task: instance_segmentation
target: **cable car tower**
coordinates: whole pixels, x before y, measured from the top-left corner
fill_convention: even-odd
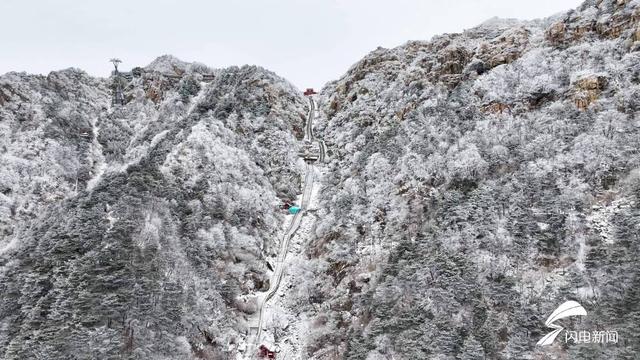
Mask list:
[[[114,75],[114,87],[113,85],[114,90],[112,102],[113,105],[124,105],[124,101],[123,80],[119,73],[118,66],[122,61],[117,58],[113,58],[109,60],[113,64],[115,69],[112,74]]]

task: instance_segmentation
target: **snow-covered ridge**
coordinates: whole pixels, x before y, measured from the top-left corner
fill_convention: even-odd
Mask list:
[[[586,1],[579,9],[543,20],[528,22],[493,20],[459,34],[444,34],[427,41],[413,41],[392,49],[376,49],[323,89],[319,103],[324,116],[316,132],[326,139],[330,157],[315,235],[307,252],[312,269],[305,270],[307,282],[315,285],[309,303],[294,303],[304,321],[315,325],[306,341],[307,357],[320,359],[339,353],[350,359],[486,358],[501,359],[612,357],[633,358],[634,350],[616,348],[588,349],[578,346],[549,349],[535,348],[544,318],[565,299],[575,299],[591,311],[583,327],[608,326],[633,337],[635,324],[614,314],[620,309],[624,314],[637,313],[631,303],[640,250],[633,241],[637,218],[638,178],[630,175],[640,166],[640,159],[633,149],[639,146],[638,107],[640,48],[638,1]]]
[[[197,355],[216,359],[246,330],[237,322],[247,310],[236,303],[238,296],[265,291],[266,267],[263,256],[276,251],[277,232],[284,217],[277,210],[281,201],[296,196],[299,170],[294,146],[296,133],[301,135],[305,111],[304,100],[291,84],[266,69],[249,66],[212,70],[198,64],[188,64],[171,57],[161,57],[137,74],[124,78],[125,105],[111,105],[111,88],[115,79],[95,79],[76,69],[53,72],[46,77],[12,73],[0,77],[1,98],[0,117],[3,172],[0,201],[0,259],[2,296],[0,315],[0,357],[7,359],[110,356],[134,352],[145,358],[190,359]],[[32,341],[36,327],[56,334]],[[33,309],[45,315],[36,319],[27,315]],[[36,273],[48,286],[30,276]]]

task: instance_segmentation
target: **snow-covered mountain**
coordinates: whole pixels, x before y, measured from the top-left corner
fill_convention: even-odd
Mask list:
[[[180,78],[171,78],[164,71],[177,62],[165,56],[153,62],[140,77],[134,77],[126,91],[127,105],[110,109],[110,81],[92,78],[76,69],[53,72],[47,77],[11,73],[0,78],[2,131],[2,248],[0,258],[0,356],[4,359],[121,358],[122,354],[142,359],[220,358],[223,349],[244,331],[243,314],[255,311],[255,305],[235,303],[240,295],[269,288],[264,257],[276,253],[276,236],[284,217],[274,210],[282,200],[296,196],[301,170],[293,148],[305,115],[304,98],[288,83],[265,69],[249,66],[211,71],[201,66],[181,63]],[[202,72],[215,75],[203,83]]]
[[[638,231],[640,227],[640,117],[640,7],[638,1],[594,0],[567,14],[536,22],[491,21],[459,34],[449,34],[388,49],[376,49],[322,91],[321,108],[326,116],[320,131],[330,151],[315,236],[306,252],[312,269],[301,276],[314,284],[311,304],[304,304],[315,328],[306,344],[305,357],[360,359],[593,359],[636,359],[640,350],[637,327],[640,316],[640,273]],[[618,330],[619,343],[564,345],[564,332],[552,348],[535,347],[536,341],[551,330],[544,326],[545,319],[562,302],[575,298],[589,311],[582,323],[573,322],[575,330]],[[313,303],[324,305],[317,311]]]
[[[285,359],[637,359],[639,351],[640,293],[640,117],[640,0],[588,0],[576,10],[537,21],[492,19],[460,34],[447,34],[389,49],[376,49],[321,91],[314,133],[327,143],[329,162],[316,165],[319,182],[290,247],[280,247],[287,220],[280,205],[299,196],[304,163],[296,156],[308,108],[302,94],[281,77],[255,66],[214,69],[165,55],[124,75],[124,106],[113,106],[110,99],[118,78],[98,79],[72,68],[42,76],[13,73],[0,76],[0,313],[0,359],[249,359],[255,355],[250,333],[261,307],[260,296],[271,287],[273,258],[282,258],[284,280],[265,312],[263,339]],[[543,322],[565,300],[576,300],[588,311],[585,317],[561,320],[566,330],[617,332],[618,342],[573,344],[561,334],[553,346],[541,347],[535,343],[551,330]]]

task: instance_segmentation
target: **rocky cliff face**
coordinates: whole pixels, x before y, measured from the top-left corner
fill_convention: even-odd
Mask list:
[[[308,277],[315,285],[306,307],[315,329],[303,357],[362,359],[433,359],[635,358],[640,348],[636,319],[640,316],[638,245],[640,179],[639,134],[640,55],[638,37],[640,7],[637,1],[588,1],[575,11],[542,21],[526,22],[493,20],[460,34],[448,34],[423,42],[411,42],[394,49],[377,49],[322,91],[321,106],[326,117],[320,129],[333,159],[327,170],[315,238],[306,253],[315,270]],[[564,337],[549,348],[536,348],[534,343],[549,331],[543,321],[559,304],[573,298],[589,310],[582,322],[566,322],[576,330],[617,330],[621,340],[616,344],[564,344]]]
[[[212,70],[201,65],[183,63],[171,57],[161,57],[145,69],[138,69],[125,85],[125,106],[111,108],[110,89],[113,80],[95,79],[76,69],[54,72],[46,77],[11,73],[0,77],[2,142],[2,202],[0,268],[0,356],[4,359],[120,358],[163,359],[220,358],[221,351],[246,329],[242,314],[255,310],[255,304],[236,302],[243,295],[265,290],[269,287],[264,257],[275,252],[275,235],[283,219],[276,210],[281,200],[296,196],[299,185],[299,163],[292,148],[303,123],[305,108],[301,95],[284,80],[263,69],[249,66]]]

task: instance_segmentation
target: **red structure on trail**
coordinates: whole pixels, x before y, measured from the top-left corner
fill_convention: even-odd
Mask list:
[[[261,345],[259,348],[258,355],[260,358],[271,359],[275,359],[275,352],[269,350],[265,345]]]
[[[313,88],[308,88],[304,91],[304,95],[307,96],[314,95],[312,94],[317,94],[314,90]]]

